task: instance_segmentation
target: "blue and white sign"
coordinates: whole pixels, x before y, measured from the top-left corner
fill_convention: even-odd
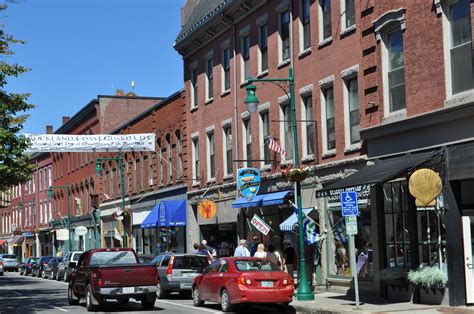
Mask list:
[[[246,200],[250,202],[257,194],[259,190],[261,179],[260,174],[260,170],[256,168],[242,168],[237,170],[237,183],[240,193]]]
[[[342,214],[344,216],[355,216],[359,215],[359,210],[358,206],[357,193],[352,191],[348,191],[350,192],[341,192],[341,196]]]

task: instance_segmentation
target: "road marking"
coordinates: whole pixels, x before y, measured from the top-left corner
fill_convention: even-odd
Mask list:
[[[182,304],[178,303],[176,303],[168,301],[161,300],[157,300],[157,302],[159,302],[172,305],[184,307],[189,308],[194,310],[198,310],[213,313],[222,313],[220,312],[203,308],[192,306]]]
[[[55,309],[65,312],[68,312],[68,310],[60,308],[61,307],[53,306]]]
[[[14,291],[12,292],[19,296],[22,296],[22,294],[16,291]]]

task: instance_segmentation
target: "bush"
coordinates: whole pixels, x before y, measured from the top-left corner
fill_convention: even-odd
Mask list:
[[[408,280],[415,285],[420,286],[424,288],[442,288],[446,286],[448,280],[446,276],[442,270],[437,267],[424,267],[415,271],[411,270],[408,274]]]
[[[407,278],[407,274],[409,270],[409,269],[399,266],[395,266],[397,267],[392,267],[386,268],[380,271],[379,274],[381,280],[383,281],[387,281],[404,280]]]

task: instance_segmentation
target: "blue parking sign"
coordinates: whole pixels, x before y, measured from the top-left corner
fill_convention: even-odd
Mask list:
[[[359,210],[358,206],[357,193],[352,191],[350,192],[341,192],[341,196],[342,214],[344,216],[355,216],[359,215]]]

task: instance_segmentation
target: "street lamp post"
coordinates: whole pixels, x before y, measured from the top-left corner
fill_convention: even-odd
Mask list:
[[[68,219],[67,224],[68,232],[68,236],[69,238],[68,243],[68,247],[69,251],[72,251],[72,246],[71,227],[71,221],[70,202],[70,188],[69,184],[65,186],[50,186],[48,190],[48,196],[50,200],[53,198],[53,189],[63,189],[67,190],[67,199]]]
[[[125,209],[125,200],[124,183],[123,162],[123,154],[121,149],[119,152],[119,157],[101,158],[97,158],[96,161],[96,172],[97,176],[100,176],[102,171],[102,167],[101,165],[102,161],[118,161],[119,165],[119,170],[121,181],[121,197],[122,201],[121,203],[122,215],[124,215]],[[124,217],[122,221],[123,227],[123,247],[126,247],[127,243],[127,238],[125,222]]]
[[[289,77],[285,78],[280,78],[248,79],[249,85],[247,85],[247,95],[245,99],[245,103],[249,112],[253,113],[257,111],[258,101],[256,94],[256,86],[251,83],[264,82],[269,82],[274,84],[281,88],[288,97],[288,93],[282,84],[289,84],[289,97],[291,108],[291,120],[294,144],[294,153],[295,165],[297,168],[299,164],[298,141],[295,106],[293,68],[289,67]],[[306,271],[306,263],[304,251],[303,224],[303,219],[301,197],[301,189],[300,182],[297,180],[295,188],[296,191],[295,196],[298,209],[299,250],[300,260],[299,282],[296,296],[298,300],[314,300],[314,296],[309,286]]]

